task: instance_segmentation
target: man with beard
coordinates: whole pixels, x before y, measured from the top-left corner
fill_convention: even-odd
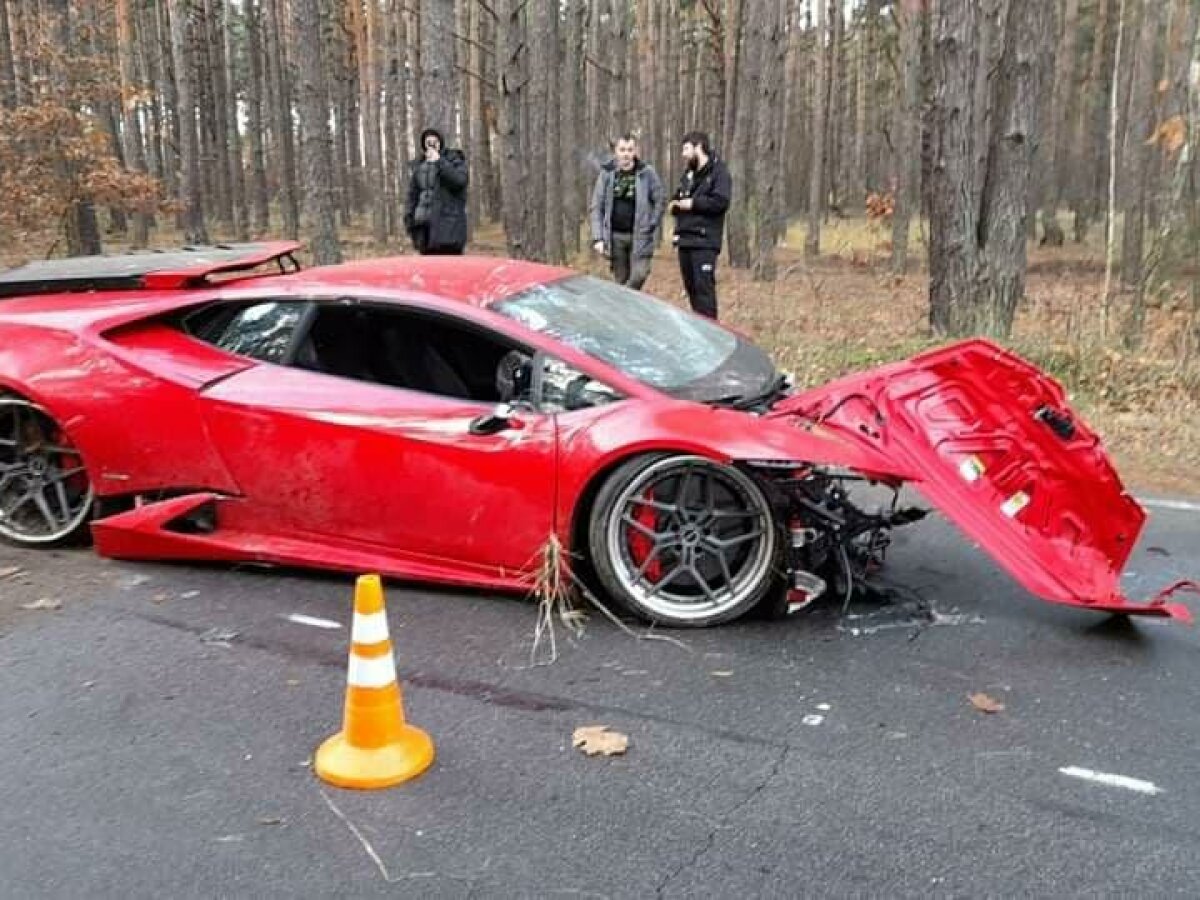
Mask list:
[[[669,205],[670,212],[675,216],[674,243],[678,250],[681,273],[692,311],[716,320],[718,312],[715,275],[716,263],[723,241],[724,218],[732,196],[732,181],[727,166],[712,150],[709,137],[703,132],[693,131],[683,137],[682,152],[685,168],[678,190]]]
[[[614,159],[603,167],[596,181],[589,207],[593,249],[609,258],[614,281],[640,290],[649,275],[665,209],[665,193],[661,181],[654,168],[638,159],[636,137],[625,133],[614,142]]]
[[[432,128],[422,131],[420,143],[422,156],[412,162],[404,221],[406,229],[416,248],[421,255],[461,255],[467,239],[466,193],[469,177],[467,161],[461,150],[445,149],[442,135]]]

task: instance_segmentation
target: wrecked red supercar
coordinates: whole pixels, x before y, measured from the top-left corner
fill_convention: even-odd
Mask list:
[[[911,486],[975,541],[1031,593],[1047,600],[1102,612],[1191,619],[1187,606],[1167,601],[1186,581],[1141,604],[1124,598],[1119,580],[1146,518],[1115,473],[1097,437],[1070,408],[1059,385],[1025,361],[986,340],[964,341],[801,393],[743,336],[646,295],[568,270],[487,258],[395,258],[299,271],[289,242],[35,263],[0,275],[0,536],[23,546],[46,546],[91,533],[101,554],[130,559],[249,561],[385,574],[420,581],[527,591],[559,548],[580,580],[648,620],[684,627],[726,622],[760,605],[779,612],[869,583],[885,555],[891,529],[921,519],[925,510],[899,505],[901,485]],[[857,481],[889,488],[892,501],[867,511]]]

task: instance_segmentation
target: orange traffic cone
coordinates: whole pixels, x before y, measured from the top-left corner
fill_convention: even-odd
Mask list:
[[[368,789],[388,787],[412,779],[426,770],[434,760],[434,747],[429,735],[405,722],[384,604],[382,585],[378,575],[364,575],[357,580],[343,730],[325,741],[318,749],[314,763],[316,774],[323,780],[338,787]]]

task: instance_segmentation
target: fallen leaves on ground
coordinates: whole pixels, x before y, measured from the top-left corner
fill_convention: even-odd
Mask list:
[[[26,610],[57,610],[61,608],[62,604],[61,600],[46,597],[42,597],[34,601],[20,605],[20,608]]]
[[[1005,705],[985,693],[980,692],[969,695],[969,698],[973,706],[979,711],[990,714],[997,713],[1006,709]]]
[[[578,727],[573,734],[573,746],[580,749],[586,754],[590,756],[601,754],[607,756],[624,754],[628,746],[629,740],[627,735],[619,732],[609,731],[608,726],[600,725]]]
[[[23,570],[18,566],[9,566],[5,567],[0,567],[0,580],[19,574]]]

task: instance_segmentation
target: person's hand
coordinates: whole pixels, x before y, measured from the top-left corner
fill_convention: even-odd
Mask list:
[[[681,211],[690,211],[693,207],[693,202],[692,198],[688,197],[673,202],[674,208]]]
[[[595,241],[592,246],[594,252],[601,255],[605,255],[605,245],[603,241]]]

